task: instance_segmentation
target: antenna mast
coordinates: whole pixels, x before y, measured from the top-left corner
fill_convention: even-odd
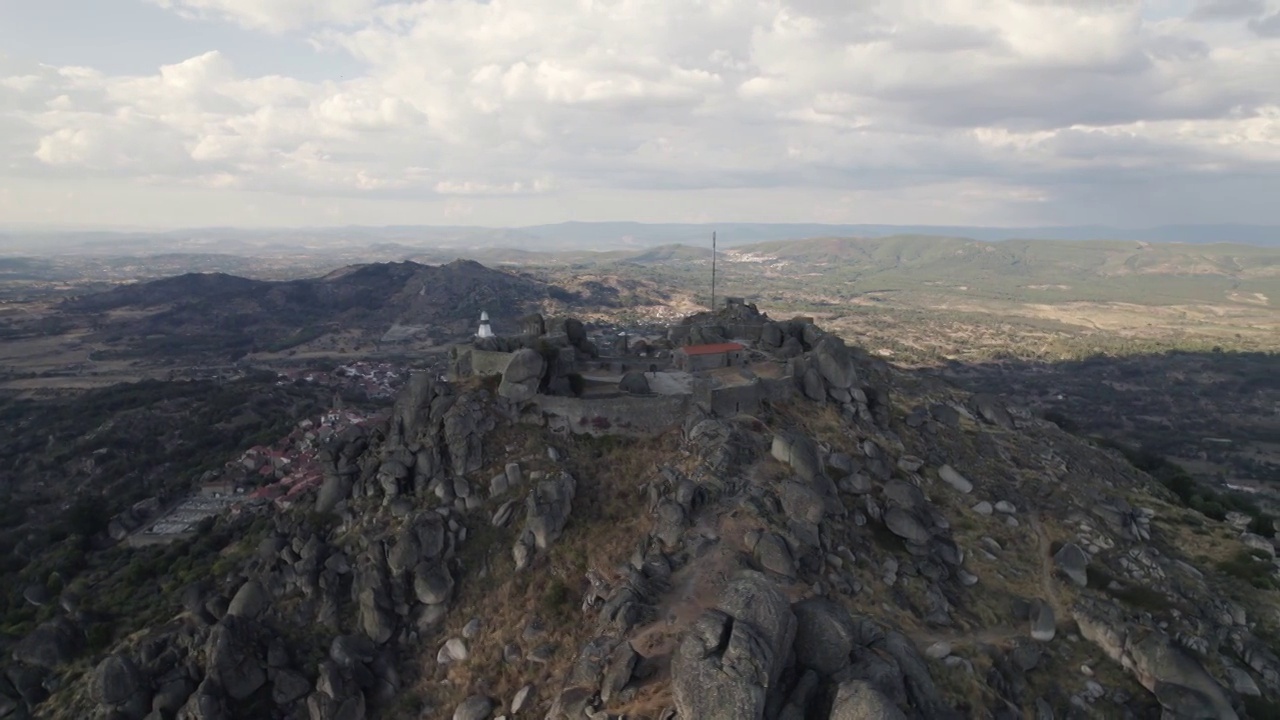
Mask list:
[[[716,232],[713,230],[713,239],[712,248],[713,252],[712,257],[711,297],[711,311],[715,313],[716,307],[715,299],[716,277]]]

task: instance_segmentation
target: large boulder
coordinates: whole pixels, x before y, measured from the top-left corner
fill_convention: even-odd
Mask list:
[[[444,563],[435,562],[431,563],[423,562],[414,569],[414,594],[419,601],[427,605],[440,605],[449,601],[454,588],[454,580],[447,567]]]
[[[392,575],[399,577],[423,562],[435,560],[445,551],[445,525],[441,517],[433,512],[426,512],[416,516],[397,533],[394,543],[387,553],[387,564]]]
[[[326,472],[324,479],[317,494],[314,507],[317,512],[322,514],[332,512],[338,504],[349,498],[353,485],[351,478],[334,472]]]
[[[1177,645],[1164,633],[1152,632],[1139,640],[1126,642],[1126,653],[1132,660],[1131,666],[1140,683],[1156,694],[1162,705],[1176,717],[1211,717],[1226,720],[1234,720],[1238,717],[1222,687],[1205,669],[1200,662]],[[1207,712],[1201,712],[1200,708],[1208,708]]]
[[[1257,550],[1265,554],[1273,560],[1276,556],[1276,548],[1274,542],[1271,540],[1256,534],[1245,532],[1240,535],[1239,539],[1241,543],[1251,550]]]
[[[83,637],[79,629],[65,618],[58,618],[41,624],[14,646],[13,658],[29,665],[51,669],[71,661],[83,646]]]
[[[897,506],[888,509],[884,515],[884,522],[888,529],[894,534],[906,541],[918,545],[927,544],[931,536],[928,530],[920,520],[912,513]]]
[[[639,660],[639,656],[629,641],[623,639],[612,652],[602,676],[600,691],[601,698],[605,703],[609,702],[623,690],[630,681]]]
[[[243,617],[249,619],[256,619],[266,608],[270,599],[260,582],[253,580],[243,583],[228,606],[227,614],[238,617]]]
[[[1090,559],[1083,549],[1074,543],[1065,543],[1053,557],[1056,567],[1076,585],[1080,587],[1086,587],[1088,583],[1087,569]]]
[[[530,400],[536,395],[546,368],[546,360],[539,352],[526,348],[514,353],[505,370],[498,391],[499,395],[518,402]]]
[[[800,435],[787,435],[779,434],[774,436],[771,447],[771,455],[776,459],[791,466],[794,471],[803,479],[813,483],[818,477],[825,477],[820,460],[817,446],[810,438]]]
[[[831,720],[907,720],[905,715],[890,699],[868,682],[864,680],[853,679],[845,681],[839,685],[829,718]]]
[[[288,705],[306,696],[312,689],[310,681],[299,673],[285,669],[277,670],[272,682],[272,700],[279,705]]]
[[[797,572],[792,555],[785,541],[774,533],[764,533],[754,547],[754,556],[762,568],[790,579],[796,579]]]
[[[796,519],[817,525],[822,523],[825,513],[825,501],[821,495],[806,485],[795,482],[785,481],[779,486],[778,495],[787,517]]]
[[[959,492],[966,494],[970,493],[973,489],[973,485],[970,480],[949,465],[943,465],[938,472],[940,479]]]
[[[1189,654],[1164,633],[1132,625],[1114,608],[1107,604],[1081,601],[1071,608],[1081,636],[1095,645],[1110,658],[1131,672],[1141,685],[1156,694],[1170,718],[1209,717],[1231,720],[1238,718],[1224,690],[1195,657]],[[1200,714],[1206,706],[1211,712]]]
[[[235,616],[228,616],[212,629],[206,642],[206,655],[208,659],[207,676],[225,691],[232,699],[241,700],[250,696],[267,682],[267,674],[263,664],[261,649],[254,640],[252,627],[245,621]]]
[[[137,666],[128,656],[112,655],[104,659],[97,667],[94,678],[93,689],[95,697],[99,703],[109,706],[119,705],[128,701],[141,688],[142,676]]]
[[[439,394],[440,388],[431,373],[427,372],[412,373],[408,381],[398,394],[393,408],[390,428],[392,436],[400,445],[411,445],[430,418],[432,403]]]
[[[987,422],[1005,429],[1013,430],[1015,426],[1011,415],[1001,402],[994,396],[986,394],[978,394],[973,397],[973,403],[979,415]]]
[[[525,528],[532,536],[536,547],[544,551],[559,538],[571,512],[576,489],[576,481],[568,472],[561,472],[554,478],[540,482],[531,491],[527,498],[527,514]]]
[[[1034,640],[1045,642],[1052,640],[1056,634],[1056,617],[1051,605],[1038,599],[1033,602],[1031,613],[1031,635]]]
[[[722,592],[718,609],[706,610],[685,634],[676,650],[672,665],[672,684],[675,703],[679,717],[706,720],[760,720],[764,715],[767,693],[775,686],[783,670],[795,632],[796,619],[784,594],[761,574],[745,572]]]
[[[485,433],[496,427],[496,417],[492,410],[487,397],[483,392],[461,396],[449,404],[447,409],[441,408],[439,414],[443,424],[443,432],[449,463],[454,474],[460,477],[479,470],[484,463],[482,439]],[[433,409],[433,418],[437,411]]]
[[[848,664],[854,647],[857,630],[847,609],[837,603],[821,598],[811,598],[796,604],[793,608],[797,621],[794,645],[797,663],[824,676],[833,675]]]
[[[843,341],[838,336],[827,334],[818,341],[813,353],[820,373],[829,386],[838,389],[847,389],[853,387],[858,380],[851,353]]]
[[[464,700],[455,710],[452,716],[453,720],[487,720],[491,715],[494,705],[492,700],[486,696],[480,695],[473,695]]]
[[[229,713],[223,696],[217,687],[217,683],[209,678],[200,684],[195,692],[190,695],[186,702],[177,712],[176,716],[177,720],[232,720],[233,716]]]

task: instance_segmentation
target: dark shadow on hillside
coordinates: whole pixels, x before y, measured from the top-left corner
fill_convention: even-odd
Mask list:
[[[966,391],[982,395],[995,395],[1037,417],[1051,421],[1067,431],[1121,451],[1134,465],[1158,478],[1188,505],[1218,520],[1235,510],[1255,517],[1280,511],[1280,353],[1169,352],[1116,357],[1097,356],[1075,361],[1046,362],[1013,360],[973,363],[950,362],[941,366],[903,372],[944,379]]]

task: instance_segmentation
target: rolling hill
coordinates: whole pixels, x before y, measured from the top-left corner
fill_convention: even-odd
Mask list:
[[[490,269],[473,261],[457,261],[440,267],[410,263],[379,263],[345,267],[318,278],[276,282],[247,279],[221,273],[191,274],[119,287],[110,291],[70,299],[62,306],[67,313],[92,316],[103,337],[133,336],[135,351],[160,350],[178,355],[202,351],[239,353],[291,347],[332,331],[355,332],[377,337],[394,325],[435,328],[441,336],[466,332],[486,310],[498,325],[546,306],[574,301],[577,295],[525,276]]]

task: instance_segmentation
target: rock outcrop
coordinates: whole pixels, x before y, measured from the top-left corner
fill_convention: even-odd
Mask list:
[[[724,590],[716,608],[702,613],[682,640],[672,661],[673,691],[677,711],[681,718],[702,718],[708,720],[734,720],[764,717],[767,693],[776,683],[783,670],[787,652],[794,637],[796,620],[786,599],[776,587],[762,576],[749,574],[735,580]]]

